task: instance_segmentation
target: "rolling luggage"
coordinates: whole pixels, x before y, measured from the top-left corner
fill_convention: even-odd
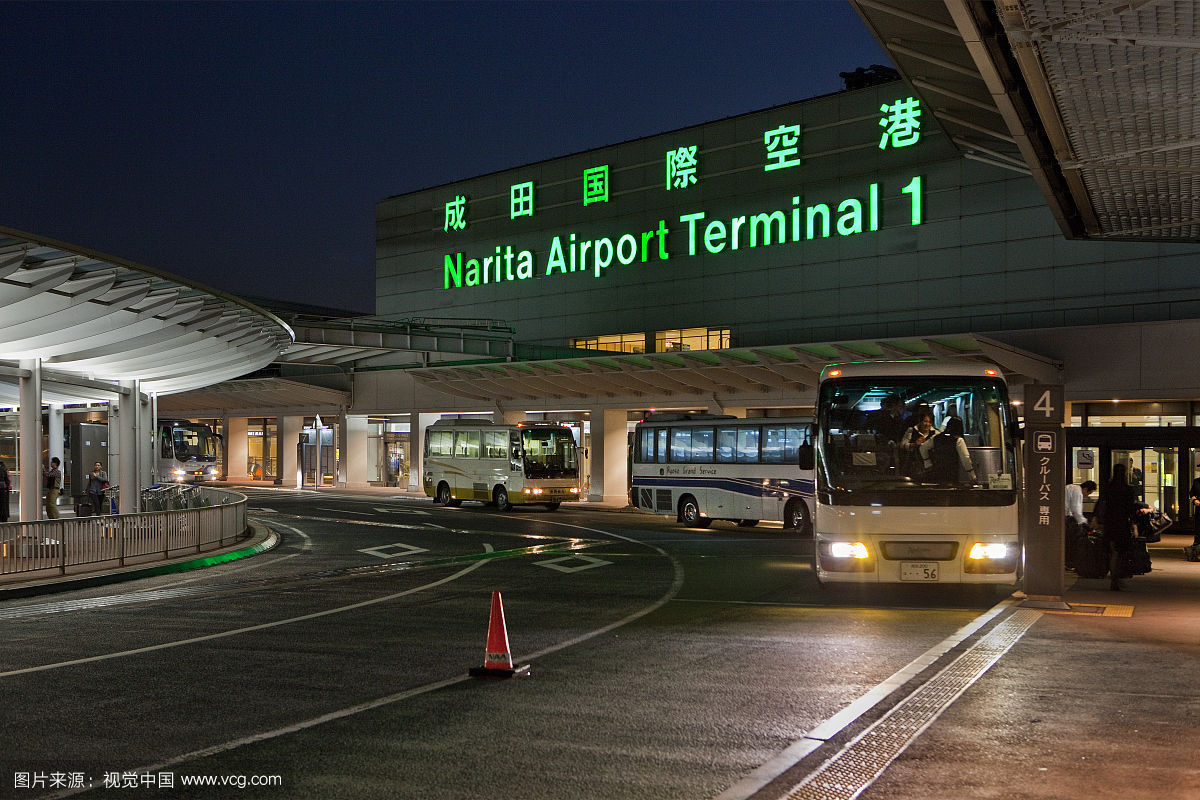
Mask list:
[[[1145,542],[1134,538],[1131,549],[1127,554],[1126,571],[1127,575],[1139,575],[1149,573],[1152,568],[1150,559]]]
[[[1090,535],[1085,532],[1076,539],[1076,545],[1074,563],[1077,576],[1081,578],[1102,578],[1107,574],[1109,565],[1109,549],[1106,542],[1100,534],[1094,533]]]

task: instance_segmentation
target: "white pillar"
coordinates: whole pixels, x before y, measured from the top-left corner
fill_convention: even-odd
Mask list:
[[[20,435],[18,455],[18,468],[20,473],[19,520],[23,522],[41,519],[42,462],[41,457],[41,382],[40,359],[24,359],[19,362],[19,367],[30,372],[30,377],[20,377],[19,382],[19,417]]]
[[[410,414],[409,460],[410,464],[408,492],[423,492],[422,480],[423,476],[423,453],[425,432],[426,428],[441,417],[441,413],[421,413],[413,410]]]
[[[596,409],[591,412],[590,450],[591,460],[591,488],[588,501],[625,505],[628,501],[628,470],[627,411],[619,409]]]
[[[64,482],[63,493],[66,493],[66,483],[70,476],[67,460],[64,456],[64,408],[62,404],[49,404],[47,419],[47,437],[48,445],[47,460],[54,457],[59,459]],[[72,493],[76,494],[80,493],[80,489],[76,487],[71,487]],[[86,474],[85,470],[82,474]]]
[[[139,440],[140,394],[137,380],[121,380],[120,387],[129,392],[120,396],[117,409],[117,429],[115,437],[110,430],[110,441],[118,444],[118,480],[119,494],[118,513],[123,514],[138,513],[140,504],[139,459]]]
[[[226,417],[223,421],[224,448],[226,456],[225,477],[232,480],[243,480],[248,478],[248,417]]]
[[[342,468],[341,474],[345,486],[352,488],[364,488],[368,486],[368,417],[361,415],[343,415],[339,421],[339,429],[344,440],[341,451]]]
[[[277,475],[275,481],[277,485],[287,485],[301,488],[301,474],[297,454],[300,433],[303,426],[303,418],[296,416],[285,416],[277,418]]]

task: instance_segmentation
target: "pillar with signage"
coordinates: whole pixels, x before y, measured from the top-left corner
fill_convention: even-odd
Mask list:
[[[1064,395],[1062,385],[1030,384],[1025,386],[1024,491],[1023,539],[1025,548],[1024,590],[1028,603],[1063,607],[1062,596],[1064,592],[1064,494],[1066,479],[1066,441],[1062,425],[1064,418]]]

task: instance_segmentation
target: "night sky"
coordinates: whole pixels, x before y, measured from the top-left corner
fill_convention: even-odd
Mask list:
[[[790,2],[288,3],[0,3],[4,43],[0,50],[0,224],[109,253],[234,293],[369,313],[374,309],[374,204],[389,196],[840,90],[839,72],[889,61],[847,2]]]

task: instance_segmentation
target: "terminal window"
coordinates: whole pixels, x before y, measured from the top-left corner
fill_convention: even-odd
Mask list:
[[[577,338],[573,340],[573,346],[577,348],[627,353],[645,353],[646,335],[643,331],[635,333],[616,334],[591,337]]]
[[[660,331],[656,332],[655,352],[665,352],[720,349],[731,347],[730,330],[725,328],[716,328],[706,327]]]

